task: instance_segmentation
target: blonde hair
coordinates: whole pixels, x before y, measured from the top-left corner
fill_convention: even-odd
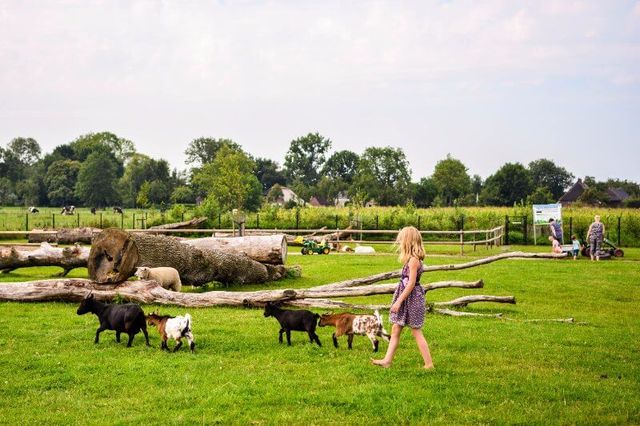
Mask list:
[[[396,244],[399,255],[398,259],[401,263],[405,264],[409,261],[411,257],[415,257],[420,260],[424,260],[425,254],[422,238],[418,229],[412,226],[407,226],[400,230],[396,239]]]

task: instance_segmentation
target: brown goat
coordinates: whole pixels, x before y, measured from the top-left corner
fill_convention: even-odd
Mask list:
[[[348,348],[352,350],[352,343],[354,334],[365,335],[369,338],[374,348],[374,352],[378,352],[378,341],[376,337],[379,336],[388,341],[390,336],[384,328],[382,319],[377,310],[371,315],[361,315],[348,313],[334,314],[325,314],[321,315],[318,326],[323,326],[332,325],[336,327],[336,331],[332,334],[334,347],[338,347],[337,337],[347,334]]]

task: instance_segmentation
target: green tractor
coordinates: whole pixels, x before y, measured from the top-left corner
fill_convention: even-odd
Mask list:
[[[320,242],[322,243],[318,243],[313,240],[303,240],[303,246],[300,252],[304,255],[310,255],[314,253],[321,254],[329,254],[331,249],[330,245],[325,241]]]

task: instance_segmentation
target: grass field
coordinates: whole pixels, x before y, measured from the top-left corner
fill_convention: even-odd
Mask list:
[[[99,345],[92,344],[97,322],[93,315],[76,316],[77,303],[0,303],[0,407],[2,423],[56,423],[97,424],[112,423],[351,424],[430,423],[445,424],[496,423],[579,424],[640,423],[640,250],[629,249],[624,260],[593,262],[585,260],[508,260],[457,272],[439,272],[426,275],[423,282],[451,279],[485,279],[486,287],[478,290],[441,290],[428,293],[428,301],[447,300],[466,294],[515,295],[517,305],[477,304],[466,309],[475,312],[502,312],[507,319],[427,317],[425,331],[436,366],[435,371],[420,371],[421,359],[409,333],[405,331],[393,368],[385,370],[370,365],[371,349],[367,338],[357,336],[350,352],[343,341],[337,350],[331,345],[331,329],[318,328],[323,347],[311,346],[303,333],[292,333],[293,347],[277,344],[278,324],[255,309],[227,308],[191,309],[197,345],[196,352],[162,353],[156,329],[150,329],[152,348],[144,347],[142,335],[137,336],[131,349],[115,342],[113,331],[103,333]],[[323,256],[291,256],[288,263],[302,265],[304,277],[277,283],[269,288],[300,288],[400,268],[393,254],[370,256],[335,255]],[[0,276],[2,282],[50,278],[60,271],[56,268],[27,268]],[[470,259],[450,255],[444,248],[430,249],[429,264],[460,262]],[[524,320],[573,317],[583,325]],[[181,314],[186,310],[174,307],[144,306],[145,311],[159,309],[162,313]],[[374,296],[354,300],[387,303],[391,296]],[[86,277],[86,270],[74,270],[71,276]],[[249,285],[242,290],[264,288]],[[480,249],[475,256],[489,253]]]

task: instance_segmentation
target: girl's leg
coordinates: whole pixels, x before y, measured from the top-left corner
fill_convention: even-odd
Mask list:
[[[429,348],[428,344],[423,334],[422,329],[411,329],[412,333],[415,339],[416,339],[416,343],[421,354],[423,358],[424,364],[423,366],[426,370],[434,367]]]
[[[392,363],[396,351],[399,343],[400,337],[403,327],[397,324],[393,324],[391,332],[390,340],[387,351],[384,358],[380,360],[372,360],[372,364],[386,368],[390,367]]]

